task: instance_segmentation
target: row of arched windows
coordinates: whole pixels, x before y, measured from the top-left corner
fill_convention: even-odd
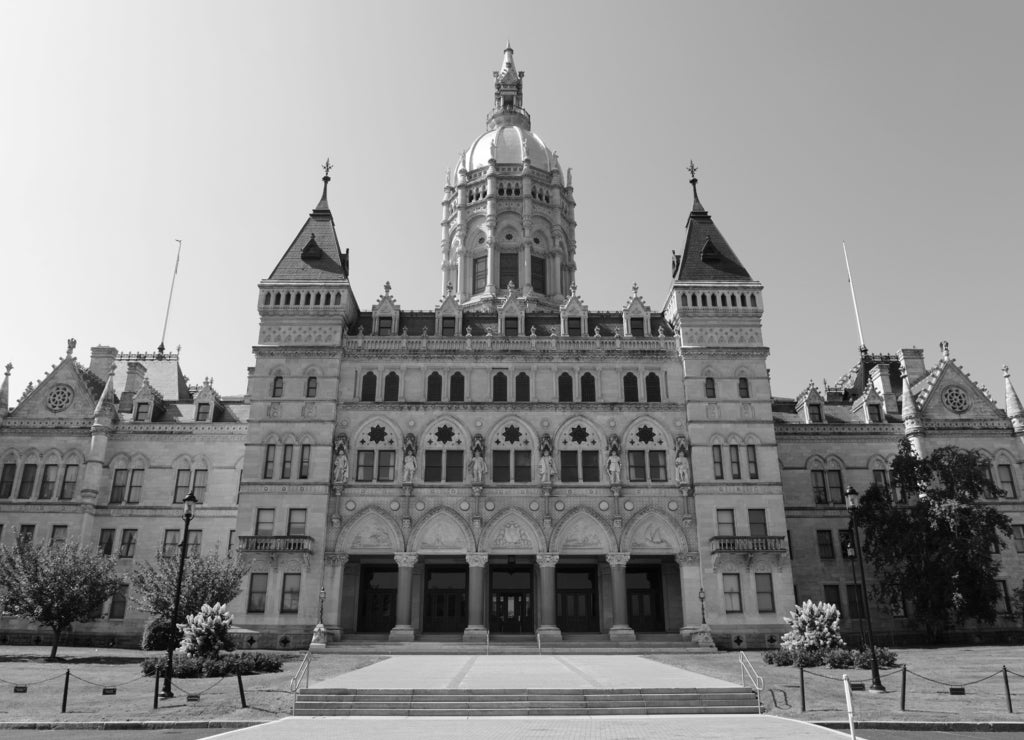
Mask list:
[[[716,307],[757,308],[757,298],[755,294],[737,293],[719,293],[694,292],[680,294],[683,307]]]
[[[297,291],[269,291],[264,294],[263,306],[286,306],[331,306],[333,298],[333,305],[341,305],[341,292],[335,291]]]
[[[271,382],[270,394],[271,398],[281,398],[284,394],[284,377],[280,375],[274,375]],[[306,377],[304,394],[306,398],[316,398],[318,390],[318,377],[315,375],[310,375]]]
[[[704,381],[705,398],[714,399],[718,397],[718,388],[716,378],[708,376]],[[738,397],[744,399],[750,398],[750,387],[748,378],[744,377],[739,377],[737,383]]]

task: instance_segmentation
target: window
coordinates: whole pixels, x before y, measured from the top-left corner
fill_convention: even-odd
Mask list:
[[[547,294],[547,280],[546,261],[543,257],[531,256],[531,284],[534,291],[541,294]]]
[[[532,453],[528,450],[496,450],[492,451],[493,482],[530,482],[532,478]]]
[[[560,468],[561,480],[566,483],[589,482],[600,482],[599,452],[595,450],[561,450],[560,455]]]
[[[23,468],[21,480],[18,491],[17,499],[26,499],[30,498],[35,486],[35,482],[38,466],[35,464],[26,464]]]
[[[1008,498],[1016,498],[1017,494],[1013,477],[1011,465],[1006,464],[997,465],[998,484]]]
[[[870,422],[879,423],[883,421],[881,407],[879,404],[869,404],[868,407]]]
[[[755,445],[747,445],[747,457],[748,475],[751,480],[757,480],[759,477],[759,471],[757,459],[757,451]]]
[[[729,445],[730,469],[731,479],[740,479],[741,475],[739,451],[739,445]]]
[[[879,469],[877,468],[872,471],[874,485],[881,489],[886,491],[889,490],[890,486],[888,471],[883,468]]]
[[[452,316],[445,316],[441,318],[441,336],[453,337],[455,336],[456,322],[456,317]]]
[[[134,421],[143,421],[147,420],[150,408],[150,402],[137,402],[134,417]]]
[[[51,532],[50,544],[52,545],[61,546],[65,544],[67,539],[67,532],[68,528],[67,525],[53,525]]]
[[[1012,536],[1016,552],[1020,553],[1024,553],[1024,525],[1012,525]]]
[[[815,423],[819,423],[823,421],[822,409],[821,404],[808,404],[807,408],[810,422]]]
[[[227,547],[226,554],[230,557],[235,548],[236,530],[232,529],[233,530],[229,530],[227,542]]]
[[[20,544],[30,545],[34,538],[35,528],[35,524],[22,524],[19,529],[18,542]]]
[[[318,390],[318,380],[317,376],[308,376],[306,383],[306,387],[305,394],[306,398],[315,398]]]
[[[520,372],[515,379],[515,398],[516,402],[530,402],[530,377],[526,372]]]
[[[104,556],[110,556],[113,552],[113,545],[116,531],[113,529],[101,529],[99,538],[98,553]]]
[[[622,394],[623,400],[627,403],[637,403],[640,399],[640,386],[637,381],[636,376],[631,373],[626,373],[622,378]]]
[[[294,614],[299,611],[299,585],[302,580],[302,573],[285,573],[281,583],[281,614]]]
[[[835,584],[825,584],[823,587],[823,601],[826,603],[830,603],[837,607],[842,613],[842,602],[840,596],[840,587]]]
[[[356,481],[361,482],[390,482],[394,480],[395,450],[384,450],[364,449],[357,452],[357,460]],[[376,478],[373,476],[376,469]]]
[[[583,333],[582,326],[582,317],[567,317],[566,321],[567,327],[567,334],[571,337],[581,337]]]
[[[750,536],[755,537],[767,537],[766,509],[748,509],[748,515]]]
[[[519,335],[519,317],[507,317],[504,318],[503,327],[503,332],[505,337],[515,337]]]
[[[144,479],[144,469],[132,469],[129,474],[126,503],[135,504],[140,502],[141,498],[141,491]]]
[[[736,534],[735,530],[734,509],[716,509],[717,535],[723,537],[734,537]]]
[[[287,532],[287,536],[304,536],[306,533],[307,509],[289,509],[288,517]]]
[[[514,252],[503,252],[499,254],[499,289],[504,291],[511,282],[514,287],[519,286],[518,263],[518,254]]]
[[[573,378],[569,373],[564,372],[559,375],[557,383],[558,399],[559,402],[573,402]]]
[[[179,544],[180,530],[176,529],[169,529],[164,532],[163,544],[162,542],[161,556],[168,558],[176,557]]]
[[[828,503],[825,481],[825,473],[821,470],[811,470],[812,482],[812,487],[814,495],[815,503],[820,504],[824,504]]]
[[[705,380],[705,397],[711,399],[717,398],[717,395],[715,381],[714,377],[706,377]]]
[[[588,372],[582,375],[580,380],[581,402],[596,402],[596,384],[594,376]]]
[[[299,479],[307,479],[309,475],[311,452],[311,445],[307,444],[303,444],[300,448],[300,454]]]
[[[271,398],[279,398],[283,396],[284,381],[282,376],[275,376],[272,381]]]
[[[487,282],[487,256],[479,257],[473,259],[473,293],[479,293],[485,290]]]
[[[123,585],[116,590],[111,599],[111,604],[109,614],[109,619],[113,619],[117,620],[124,619],[127,608],[127,595],[128,587]]]
[[[645,325],[644,317],[640,316],[638,317],[634,316],[629,318],[630,336],[639,338],[645,336]]]
[[[187,548],[186,553],[188,557],[195,557],[199,555],[201,551],[202,530],[190,530],[188,534]]]
[[[661,402],[661,397],[660,378],[656,373],[652,372],[647,374],[645,379],[646,393],[646,402]]]
[[[833,535],[831,530],[817,530],[817,541],[819,558],[824,559],[835,559],[835,552],[834,548]]]
[[[110,504],[118,504],[124,501],[127,483],[128,469],[115,469],[113,477],[110,498]]]
[[[724,479],[724,474],[722,450],[722,445],[712,445],[713,467],[713,473],[716,480]]]
[[[454,372],[450,379],[449,390],[450,402],[463,402],[465,399],[465,378],[461,372]]]
[[[252,573],[250,576],[250,582],[247,609],[248,613],[264,613],[266,605],[266,597],[268,582],[268,573]]]
[[[500,371],[495,373],[492,379],[492,400],[495,402],[506,402],[508,399],[508,381],[505,373]]]
[[[847,529],[839,529],[839,556],[844,560],[854,560],[857,556],[857,547],[853,540],[853,534]]]
[[[997,613],[1006,616],[1012,616],[1012,602],[1006,580],[996,580],[996,585],[999,592],[1001,603],[997,603]]]
[[[255,536],[274,536],[275,509],[269,508],[261,508],[257,510],[257,514],[254,532]]]
[[[70,464],[65,466],[63,482],[61,486],[60,497],[61,500],[69,500],[73,498],[76,486],[78,474],[78,464]]]
[[[630,482],[665,482],[667,478],[666,453],[662,450],[629,450],[627,454]]]
[[[372,402],[376,400],[376,384],[377,380],[374,372],[368,372],[363,375],[361,386],[360,400],[366,402]]]
[[[738,394],[741,399],[746,399],[750,398],[749,382],[746,377],[740,377],[738,380]]]
[[[740,587],[740,575],[736,573],[725,573],[722,575],[723,583],[723,600],[726,613],[735,613],[742,612],[742,601]]]
[[[427,402],[442,402],[442,384],[443,386],[442,376],[437,372],[432,372],[427,379]]]
[[[829,494],[829,499],[834,503],[843,503],[844,499],[843,497],[844,493],[843,486],[842,475],[840,470],[828,470],[826,476],[827,485]]]
[[[392,334],[393,322],[393,316],[380,316],[378,319],[378,336],[389,336]]]
[[[10,498],[13,491],[14,481],[16,474],[16,464],[12,463],[7,463],[3,465],[0,475],[0,498]]]
[[[425,450],[424,482],[462,482],[464,478],[464,455],[462,450],[441,449],[443,450]]]
[[[49,499],[53,498],[57,480],[58,466],[54,464],[49,464],[44,466],[42,479],[38,499]]]
[[[772,577],[771,573],[755,573],[755,584],[758,613],[775,613],[775,608],[774,595]]]
[[[399,376],[394,372],[390,372],[385,376],[384,383],[383,401],[387,402],[397,402],[399,399]]]
[[[210,403],[198,403],[196,411],[196,422],[205,422],[210,420]]]
[[[137,529],[122,529],[121,538],[118,554],[119,558],[134,558],[135,550],[137,535]]]
[[[865,618],[864,607],[863,593],[859,584],[847,584],[846,588],[847,596],[848,612],[845,616],[851,619],[861,619]]]

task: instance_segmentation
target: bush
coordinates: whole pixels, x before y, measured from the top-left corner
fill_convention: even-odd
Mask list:
[[[157,616],[146,623],[142,636],[141,645],[142,650],[159,650],[163,651],[177,647],[180,639],[180,632],[177,627],[165,618]]]
[[[766,664],[778,666],[815,667],[826,665],[834,669],[871,669],[871,650],[854,650],[843,648],[834,648],[827,650],[817,650],[809,648],[799,648],[791,649],[783,647],[779,649],[764,651],[761,658]],[[889,648],[877,647],[876,652],[879,666],[887,668],[897,666],[897,654]]]
[[[222,650],[230,652],[234,649],[234,643],[228,632],[234,619],[223,604],[218,603],[211,606],[205,603],[197,614],[186,617],[186,623],[178,626],[184,629],[180,647],[190,657],[209,657],[216,658]]]
[[[240,652],[242,653],[230,653],[218,658],[211,657],[201,658],[177,653],[173,662],[174,678],[212,678],[239,674],[246,675],[275,672],[280,672],[282,668],[282,659],[276,656],[263,653]],[[153,676],[158,666],[162,674],[166,669],[166,655],[158,658],[147,658],[140,664],[144,676]]]
[[[886,647],[876,646],[876,655],[879,667],[886,668],[896,667],[898,664],[898,656],[896,652]],[[853,663],[853,667],[864,669],[871,669],[871,653],[870,649],[862,649],[858,651],[854,651]]]
[[[815,651],[823,651],[846,647],[839,630],[840,612],[833,603],[807,601],[798,606],[784,619],[791,628],[782,638],[782,649],[807,649]]]

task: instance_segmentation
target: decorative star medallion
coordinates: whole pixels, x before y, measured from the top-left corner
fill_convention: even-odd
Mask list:
[[[517,443],[521,438],[522,434],[520,429],[513,425],[509,425],[503,430],[502,436],[507,443]]]
[[[435,435],[438,441],[443,444],[451,442],[454,437],[454,431],[450,425],[445,424],[439,427],[436,431]]]
[[[587,429],[579,425],[577,425],[570,430],[570,437],[575,444],[582,444],[588,441],[590,435]]]

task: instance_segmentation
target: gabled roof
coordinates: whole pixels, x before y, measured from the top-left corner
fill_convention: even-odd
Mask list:
[[[327,185],[331,178],[325,175],[323,194],[318,204],[310,214],[306,222],[270,275],[268,279],[292,282],[319,282],[327,280],[348,280],[348,252],[341,253],[332,214],[327,202]]]
[[[696,188],[697,179],[690,180],[694,190],[694,198],[692,210],[687,222],[687,232],[682,256],[676,267],[674,279],[680,281],[732,282],[745,280],[752,281],[751,277],[731,248],[728,243],[698,199]]]

